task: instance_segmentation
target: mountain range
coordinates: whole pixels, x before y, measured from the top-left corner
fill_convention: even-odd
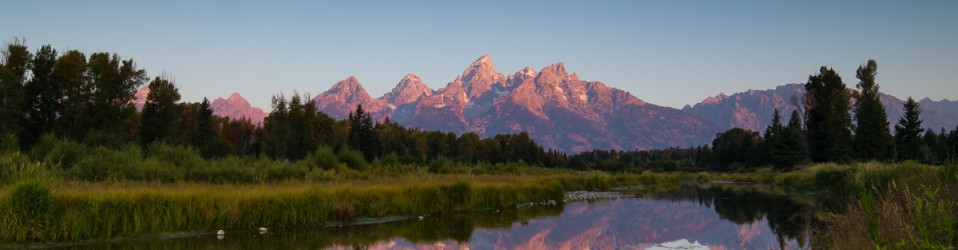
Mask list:
[[[774,108],[781,110],[784,124],[804,92],[803,84],[788,84],[765,90],[751,90],[730,95],[721,94],[706,98],[702,102],[679,109],[647,103],[628,92],[597,81],[582,80],[574,73],[569,73],[562,62],[552,64],[538,71],[527,67],[507,76],[496,71],[491,58],[485,54],[467,67],[462,74],[442,88],[434,90],[425,85],[417,75],[411,73],[404,76],[391,91],[378,98],[371,97],[356,77],[350,76],[314,98],[318,110],[338,119],[343,119],[360,104],[377,122],[388,118],[392,121],[409,127],[458,133],[474,132],[485,138],[500,134],[526,132],[540,145],[566,152],[578,152],[596,149],[613,149],[624,150],[695,146],[710,143],[717,133],[735,127],[763,132],[770,122]],[[958,124],[958,101],[935,101],[925,98],[920,101],[924,128],[953,130]],[[212,105],[215,114],[235,119],[246,118],[259,125],[267,114],[251,105],[236,92],[227,99],[217,98]],[[886,94],[880,94],[891,126],[902,116],[902,99]]]
[[[249,120],[253,125],[261,126],[267,114],[261,109],[253,106],[244,98],[239,93],[235,92],[229,98],[217,98],[212,101],[210,105],[214,115],[225,117],[236,120],[240,120],[244,119]],[[146,98],[149,93],[148,85],[145,85],[137,90],[131,103],[135,106],[136,110],[141,111],[146,102]]]

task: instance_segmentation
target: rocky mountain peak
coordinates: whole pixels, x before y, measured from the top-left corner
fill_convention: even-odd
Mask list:
[[[570,78],[566,70],[563,62],[558,62],[545,67],[539,73],[536,79],[536,82],[543,83],[557,83],[565,79]]]
[[[134,105],[137,111],[142,111],[143,107],[145,104],[149,91],[149,84],[144,85],[138,89],[134,95],[134,97],[131,101]]]
[[[419,76],[409,73],[388,93],[385,94],[381,99],[395,106],[400,106],[417,101],[420,97],[432,95],[434,91],[425,85],[422,81]]]
[[[353,102],[357,101],[361,102],[366,100],[371,99],[368,94],[359,81],[356,77],[351,76],[343,80],[339,81],[328,90],[321,95],[333,95],[337,96],[341,98],[347,102]]]
[[[245,102],[248,104],[247,100],[241,96],[238,92],[233,92],[228,98],[228,100],[236,102],[238,101]]]
[[[503,75],[495,71],[491,57],[487,55],[483,55],[464,70],[460,78],[463,86],[467,94],[470,98],[477,97],[485,93],[491,89],[493,85],[502,84],[504,79]]]
[[[211,102],[211,109],[213,109],[215,115],[223,117],[227,117],[234,120],[247,119],[252,123],[256,125],[261,125],[267,115],[262,109],[258,108],[252,107],[248,101],[237,92],[235,92],[226,99],[222,98],[217,98]]]

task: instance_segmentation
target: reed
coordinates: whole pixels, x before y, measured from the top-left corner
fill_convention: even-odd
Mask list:
[[[50,210],[42,216],[17,214],[24,209],[12,202],[5,202],[0,209],[0,220],[7,222],[0,226],[0,239],[4,242],[49,241],[121,237],[188,231],[206,231],[255,228],[262,227],[277,228],[333,222],[347,222],[360,218],[400,215],[454,214],[484,208],[511,210],[521,203],[553,200],[561,202],[564,192],[575,189],[605,189],[612,186],[641,183],[666,179],[596,174],[585,175],[517,176],[430,175],[312,184],[297,182],[249,185],[224,184],[141,182],[71,182],[55,184],[51,187],[35,182],[29,185],[36,190],[50,190]],[[0,189],[5,201],[30,200],[16,195],[25,183],[12,188]],[[40,218],[46,223],[37,224]]]

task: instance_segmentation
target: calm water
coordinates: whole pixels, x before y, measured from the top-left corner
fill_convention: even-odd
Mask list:
[[[315,249],[328,248],[351,249],[642,249],[656,244],[684,239],[718,249],[808,249],[810,223],[816,202],[813,197],[781,191],[769,192],[770,188],[757,185],[708,183],[704,185],[686,185],[637,190],[623,191],[627,196],[621,198],[569,203],[564,206],[543,206],[506,211],[480,211],[458,216],[415,218],[379,224],[323,227],[305,227],[263,234],[253,231],[227,233],[221,240],[214,234],[176,236],[119,241],[78,244],[57,247],[84,249]]]

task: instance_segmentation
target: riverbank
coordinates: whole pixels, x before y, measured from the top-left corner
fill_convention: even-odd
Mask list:
[[[0,192],[5,201],[0,210],[0,220],[8,222],[0,226],[0,238],[3,242],[56,241],[101,238],[124,237],[185,231],[246,229],[263,227],[274,228],[318,224],[334,221],[348,222],[358,218],[369,218],[396,215],[414,215],[447,214],[485,208],[500,209],[514,209],[516,205],[529,202],[563,201],[566,190],[605,190],[615,186],[675,182],[680,179],[663,175],[640,175],[618,176],[594,173],[580,175],[512,176],[429,175],[311,184],[293,182],[269,184],[246,185],[191,183],[104,183],[70,182],[51,184],[28,182],[4,188]]]
[[[418,172],[402,175],[316,182],[290,181],[254,184],[219,184],[196,182],[108,182],[67,181],[54,175],[21,174],[41,181],[16,181],[0,188],[0,221],[9,222],[0,225],[0,243],[49,242],[143,236],[169,233],[226,230],[250,230],[262,227],[273,229],[392,216],[446,215],[485,209],[512,210],[523,204],[560,202],[565,200],[568,191],[583,190],[605,191],[618,187],[704,181],[764,183],[800,192],[821,193],[847,197],[846,202],[827,208],[817,207],[817,221],[812,244],[818,248],[842,248],[848,242],[882,244],[910,239],[908,234],[880,232],[902,232],[916,228],[915,223],[881,224],[876,237],[871,236],[868,224],[861,219],[864,207],[856,205],[862,194],[884,197],[905,185],[916,195],[927,187],[938,187],[942,190],[923,200],[914,195],[898,199],[903,205],[911,206],[912,216],[928,206],[915,209],[915,201],[931,203],[941,211],[954,211],[954,188],[948,181],[947,169],[914,164],[890,164],[863,163],[847,165],[823,164],[810,166],[800,170],[782,173],[766,170],[749,173],[653,173],[611,174],[600,172],[551,172],[547,169],[529,170],[537,174],[436,174]],[[870,210],[881,220],[896,215],[890,210]],[[874,198],[875,206],[881,209],[888,198]],[[955,237],[953,231],[942,231],[938,235]],[[937,219],[947,215],[929,214],[927,218]],[[841,241],[833,239],[849,239],[858,241]],[[958,179],[952,174],[951,184]]]

